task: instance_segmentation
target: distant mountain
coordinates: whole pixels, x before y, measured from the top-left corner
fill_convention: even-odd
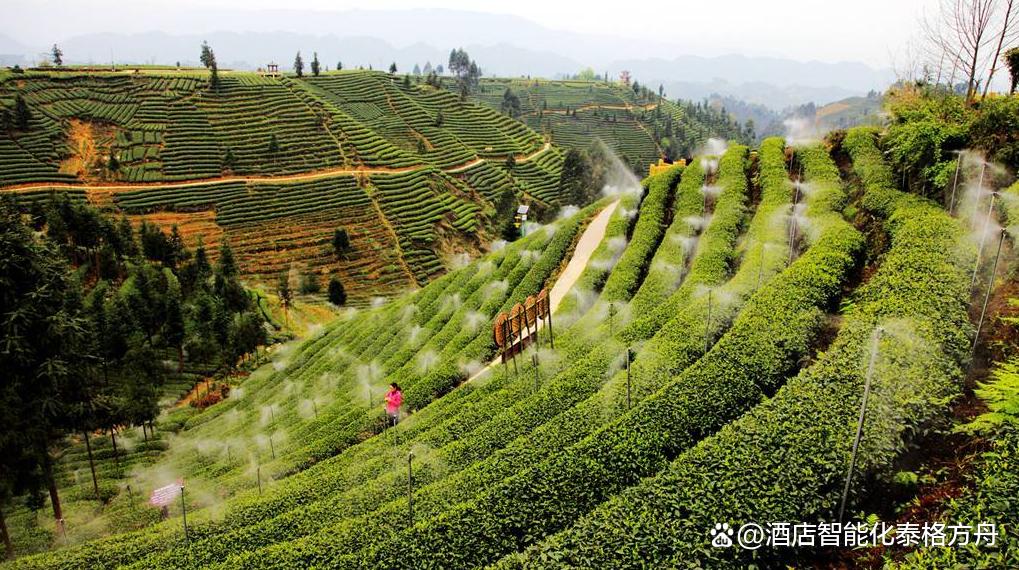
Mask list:
[[[812,102],[820,104],[885,88],[892,81],[891,71],[872,68],[858,62],[803,62],[771,57],[689,55],[689,47],[678,44],[550,29],[519,16],[437,9],[320,11],[306,10],[229,10],[182,7],[171,12],[153,11],[142,3],[114,4],[101,0],[84,5],[66,0],[13,0],[8,11],[7,33],[29,45],[0,49],[0,53],[20,54],[32,62],[47,51],[52,41],[59,41],[69,63],[101,63],[112,59],[124,63],[196,63],[201,40],[211,42],[222,65],[251,70],[273,60],[288,70],[298,49],[308,61],[316,50],[323,64],[333,69],[339,59],[345,66],[386,67],[394,60],[402,72],[416,65],[446,63],[450,49],[464,46],[488,76],[538,76],[552,78],[572,74],[585,67],[615,77],[624,69],[642,83],[654,86],[662,84],[671,98],[702,99],[715,92],[777,109]],[[33,31],[19,39],[20,29]]]

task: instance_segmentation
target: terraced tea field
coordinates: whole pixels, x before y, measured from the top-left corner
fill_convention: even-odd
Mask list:
[[[518,119],[563,148],[588,149],[594,140],[600,140],[625,162],[646,173],[648,164],[657,162],[665,153],[665,145],[671,140],[676,157],[690,157],[712,137],[739,141],[742,137],[739,126],[726,117],[714,114],[689,103],[674,101],[656,94],[636,93],[628,87],[615,82],[530,79],[507,79],[487,78],[482,80],[476,98],[482,103],[496,110],[502,110],[504,94],[508,88],[521,101]]]
[[[202,236],[210,245],[227,239],[237,251],[241,270],[253,279],[273,280],[275,274],[291,266],[340,277],[355,301],[423,285],[444,271],[454,253],[483,251],[491,236],[495,201],[508,191],[539,208],[557,207],[561,152],[523,124],[482,106],[461,102],[447,91],[403,83],[400,78],[381,73],[351,71],[301,79],[225,71],[218,91],[210,90],[204,75],[192,72],[68,72],[5,74],[0,82],[0,104],[9,110],[20,95],[32,113],[28,128],[0,133],[0,189],[26,201],[45,199],[52,192],[65,192],[108,209],[164,225],[178,224],[190,240]],[[337,257],[329,241],[336,228],[347,229],[352,249]],[[512,155],[519,166],[508,170],[505,159]],[[108,168],[110,155],[117,157],[118,169]]]
[[[892,476],[923,428],[945,417],[971,353],[970,282],[976,245],[971,220],[953,216],[938,204],[897,189],[872,129],[855,129],[834,142],[790,147],[780,138],[767,138],[757,150],[733,143],[724,152],[672,167],[493,251],[381,306],[350,312],[304,341],[275,352],[270,363],[237,383],[229,399],[204,411],[174,410],[160,419],[160,442],[135,444],[147,467],[133,471],[103,467],[114,500],[96,507],[106,528],[68,528],[68,539],[52,535],[53,521],[21,510],[12,517],[16,543],[59,549],[17,559],[9,568],[551,568],[736,567],[786,564],[789,551],[711,547],[714,523],[833,520],[838,514],[866,383],[873,408],[866,417],[848,495],[847,518],[863,516],[867,496]],[[553,328],[513,361],[486,367],[498,355],[489,324],[497,314],[558,281],[568,260],[590,258],[553,314]],[[370,176],[365,195],[406,231],[406,253],[420,229],[390,191],[457,175],[438,165]],[[127,482],[147,488],[180,477],[186,481],[189,531],[185,539],[178,504],[158,523],[142,497],[127,496]],[[395,426],[386,421],[380,397],[391,381],[404,387],[404,415]],[[509,185],[498,165],[485,161],[464,169],[473,178]],[[468,231],[472,210],[436,199],[454,227]],[[229,205],[231,192],[249,196],[248,182],[213,185]],[[108,517],[135,509],[131,533]],[[340,90],[339,78],[307,82],[329,94]],[[72,450],[61,463],[68,474],[80,469],[80,453]],[[354,184],[334,186],[329,194],[357,193]],[[406,254],[408,266],[428,268],[427,261]],[[128,209],[144,192],[118,197]],[[363,101],[365,117],[383,100]],[[598,243],[578,256],[576,243]]]

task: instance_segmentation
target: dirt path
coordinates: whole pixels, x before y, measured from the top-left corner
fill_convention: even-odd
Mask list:
[[[82,184],[36,183],[10,186],[0,188],[0,192],[25,192],[44,189],[75,190],[118,192],[149,189],[183,188],[206,185],[215,185],[236,182],[267,184],[307,181],[346,175],[403,173],[430,168],[430,165],[417,165],[399,168],[373,167],[339,168],[315,171],[285,176],[229,176],[180,182],[91,185]],[[443,169],[446,173],[455,173],[464,171],[489,159],[477,158],[463,164]],[[547,142],[542,148],[530,154],[516,156],[516,162],[526,162],[551,149],[551,144]]]
[[[566,267],[558,277],[549,295],[550,310],[554,314],[562,301],[575,284],[587,266],[592,256],[604,237],[611,217],[619,204],[618,199],[607,206],[590,222],[578,241],[571,258]],[[500,359],[496,358],[483,369],[471,376],[467,381],[472,381],[500,363]]]

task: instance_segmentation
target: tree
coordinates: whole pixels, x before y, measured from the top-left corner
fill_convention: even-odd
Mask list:
[[[339,256],[349,251],[350,247],[350,243],[348,234],[345,228],[337,228],[334,232],[332,243],[335,254]]]
[[[986,98],[991,82],[996,72],[999,59],[1002,55],[1003,46],[1007,38],[1015,38],[1019,30],[1019,13],[1015,13],[1019,6],[1014,0],[1004,0],[1004,12],[1001,17],[1002,19],[1002,26],[998,38],[998,42],[991,60],[991,67],[985,83],[982,98]]]
[[[59,67],[63,65],[63,58],[62,60],[63,53],[61,49],[56,45],[58,44],[53,44],[51,52],[52,56],[53,64]]]
[[[506,168],[511,171],[515,168],[516,164],[516,160],[515,155],[509,154],[506,159],[505,164]]]
[[[263,323],[263,319],[256,312],[246,311],[235,315],[230,328],[228,356],[228,366],[232,368],[240,358],[253,352],[257,353],[257,346],[268,344],[268,338]]]
[[[321,290],[321,286],[318,275],[312,271],[308,270],[301,274],[300,285],[300,293],[306,295],[319,293]]]
[[[289,283],[289,275],[287,271],[283,271],[280,275],[277,282],[277,294],[282,308],[283,308],[287,322],[288,324],[288,311],[293,299],[293,293]]]
[[[267,148],[267,154],[270,160],[274,162],[277,160],[280,150],[280,146],[277,139],[275,133],[271,133]]]
[[[231,147],[228,147],[225,154],[224,159],[224,167],[229,171],[234,171],[236,167],[237,161],[236,157]]]
[[[503,95],[503,99],[501,105],[501,111],[511,117],[515,118],[521,113],[521,104],[519,98],[508,86]]]
[[[394,60],[389,67],[389,73],[394,75],[397,71],[397,66]]]
[[[559,193],[569,204],[582,205],[588,201],[587,185],[591,177],[592,166],[589,158],[583,151],[576,149],[570,149],[565,156],[559,182]]]
[[[207,68],[211,67],[214,60],[214,55],[210,46],[207,41],[203,41],[201,47],[201,51],[200,60],[203,66]]]
[[[313,59],[310,65],[310,68],[313,76],[318,77],[320,73],[320,65],[319,60],[317,56],[317,52],[313,52]]]
[[[207,41],[203,41],[201,48],[200,60],[203,66],[210,70],[210,75],[209,86],[214,91],[218,91],[220,84],[220,79],[218,73],[218,67],[214,53]]]
[[[500,237],[508,242],[515,241],[519,236],[519,230],[516,225],[515,217],[518,204],[518,200],[515,192],[512,187],[508,187],[501,192],[498,199],[495,204],[495,230]]]
[[[178,361],[177,372],[183,371],[184,357],[184,353],[183,349],[186,336],[185,325],[182,304],[179,291],[168,296],[166,307],[166,319],[163,326],[163,338],[168,345],[176,349],[178,356]]]
[[[28,129],[32,114],[25,100],[21,94],[19,94],[15,97],[14,114],[14,126],[17,130],[24,131]]]
[[[433,70],[432,66],[430,62],[431,61],[426,61],[426,63],[422,70],[422,73],[427,76],[431,74]]]
[[[82,315],[80,286],[67,264],[51,244],[37,241],[11,200],[1,200],[0,205],[0,273],[4,291],[0,298],[0,334],[5,347],[0,353],[0,365],[4,378],[4,389],[0,401],[0,414],[5,420],[0,436],[0,509],[14,490],[12,484],[28,484],[37,489],[43,484],[48,486],[55,519],[61,522],[63,514],[49,451],[50,445],[75,428],[78,388],[91,373],[91,364],[84,358],[89,338],[86,321]],[[27,478],[35,476],[35,483]]]
[[[115,149],[111,148],[108,159],[107,165],[108,170],[112,173],[117,173],[120,169],[120,165]]]
[[[411,86],[411,84],[410,75],[405,75],[403,81],[403,87],[408,90]]]
[[[414,76],[420,76],[421,74],[421,69],[417,63],[416,62],[413,68],[412,73]]]
[[[337,306],[341,306],[345,305],[346,299],[346,295],[344,287],[341,281],[336,276],[332,276],[329,281],[328,286],[328,299],[330,303]]]
[[[437,112],[435,120],[435,126],[438,127],[442,127],[444,122],[444,116],[442,111],[441,109],[437,111]]]
[[[339,71],[343,69],[343,66],[342,61],[337,61],[336,68],[337,71]]]
[[[442,64],[440,64],[435,68],[435,72],[440,76],[444,74],[444,68]]]
[[[1006,51],[1004,56],[1010,75],[1010,94],[1014,94],[1019,84],[1019,46]]]
[[[449,58],[449,68],[456,78],[457,84],[457,90],[460,95],[461,100],[465,100],[478,86],[481,74],[481,70],[463,49],[459,48],[451,51]]]
[[[211,89],[215,92],[218,92],[220,85],[220,79],[218,73],[218,66],[214,58],[210,67],[210,80],[209,84]]]
[[[953,84],[956,71],[962,71],[966,77],[966,100],[969,104],[975,98],[980,80],[979,74],[988,58],[988,48],[994,38],[989,29],[993,19],[996,0],[941,0],[935,21],[925,19],[921,22],[926,42],[927,55],[934,61],[938,61],[938,76],[941,76],[941,68],[946,65],[953,71],[949,82]]]
[[[299,50],[295,57],[294,63],[293,67],[297,77],[299,78],[303,77],[304,65],[301,55]]]

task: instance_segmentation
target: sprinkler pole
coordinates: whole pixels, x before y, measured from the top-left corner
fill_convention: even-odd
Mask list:
[[[536,350],[532,355],[532,364],[534,372],[534,387],[536,393],[539,390],[540,382],[540,377],[538,358]]]
[[[839,512],[839,522],[843,521],[845,509],[852,478],[855,468],[860,443],[863,433],[868,401],[874,369],[878,352],[878,346],[880,338],[883,333],[883,328],[878,327],[875,332],[865,383],[856,433],[853,444],[852,451],[851,460],[844,487]]]
[[[412,451],[408,453],[407,466],[408,502],[408,512],[409,526],[413,526],[414,521],[413,508],[413,483],[412,462],[414,455]]]
[[[707,310],[707,315],[705,329],[705,354],[709,351],[710,346],[711,326],[712,298],[713,289],[708,289]]]
[[[955,172],[952,192],[949,205],[949,211],[950,215],[954,213],[955,200],[960,170],[962,159],[962,154],[960,150],[957,160],[957,167]]]
[[[550,348],[554,349],[554,341],[552,323],[552,317],[551,308],[547,312],[547,319],[548,323],[549,333]]]
[[[632,403],[631,396],[631,372],[630,347],[627,347],[625,355],[626,373],[626,387],[627,409],[630,409]]]
[[[272,436],[272,434],[271,433],[268,437],[271,451],[272,459],[275,460],[276,458]]]
[[[263,494],[262,493],[261,478],[260,474],[261,470],[261,468],[259,464],[257,467],[257,475],[256,473],[258,487],[259,495]]]
[[[991,219],[993,213],[994,203],[997,196],[997,192],[992,192],[991,197],[990,205],[981,234],[976,261],[971,281],[971,288],[975,285],[981,260],[982,252],[985,244],[987,231],[988,231]]]
[[[970,367],[972,367],[973,361],[975,354],[987,308],[994,283],[994,276],[999,259],[1002,247],[1007,231],[1002,229],[1000,233],[999,242],[993,264],[983,303],[981,312],[971,349],[971,356]]]
[[[181,494],[182,510],[183,520],[183,524],[186,544],[189,546],[189,535],[186,514],[185,488],[182,484],[180,488]]]

